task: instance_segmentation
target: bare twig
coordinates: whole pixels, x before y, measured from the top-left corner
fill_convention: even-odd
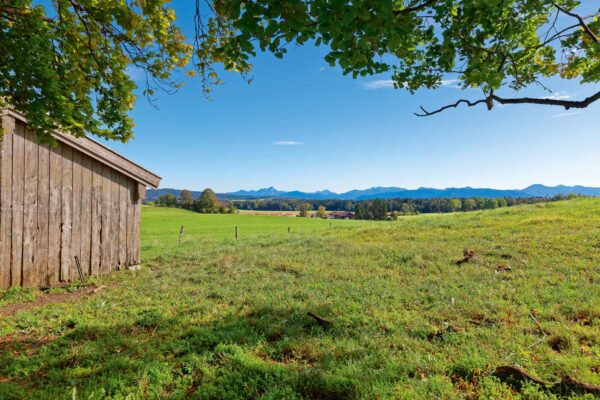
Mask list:
[[[543,328],[538,320],[534,317],[532,313],[529,313],[530,318],[535,322],[539,329],[541,333],[545,336],[547,336],[547,333]]]
[[[423,113],[414,113],[414,115],[421,117],[431,116],[451,108],[455,108],[462,104],[466,104],[471,107],[481,104],[487,104],[489,109],[489,101],[490,99],[504,105],[511,104],[532,104],[558,106],[563,107],[567,110],[574,108],[585,108],[596,101],[600,99],[600,91],[580,101],[564,100],[559,99],[541,98],[521,97],[523,98],[503,98],[493,94],[485,99],[481,99],[476,101],[472,101],[465,99],[461,99],[452,104],[441,107],[433,111],[429,111],[422,107],[420,107]]]
[[[426,110],[423,106],[420,107],[423,112],[422,114],[418,113],[413,114],[420,117],[430,116],[441,112],[446,110],[446,109],[458,107],[461,103],[467,104],[470,108],[479,104],[486,103],[486,99],[483,99],[472,102],[465,99],[461,99],[456,102],[452,104],[444,106],[431,112]]]
[[[591,29],[586,23],[584,19],[581,15],[574,13],[563,8],[555,3],[554,6],[561,12],[578,20],[579,24],[584,30],[586,33],[594,42],[599,43],[600,41],[599,39]]]

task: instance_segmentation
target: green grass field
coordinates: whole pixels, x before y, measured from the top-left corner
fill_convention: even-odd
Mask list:
[[[179,210],[147,208],[143,211],[142,245],[143,270],[121,271],[88,283],[107,287],[88,297],[31,308],[0,317],[0,398],[63,399],[161,399],[388,399],[517,399],[594,398],[592,394],[574,393],[569,385],[546,387],[532,383],[516,384],[492,376],[498,366],[517,365],[536,377],[553,383],[567,377],[591,384],[600,384],[600,199],[575,200],[470,213],[406,217],[394,222],[326,221],[309,219],[239,215],[200,215]],[[36,291],[12,290],[0,294],[0,305],[31,301],[41,295]],[[472,261],[456,266],[464,248],[475,252]],[[306,312],[315,313],[331,322],[320,324]],[[177,244],[181,224],[185,226],[184,242]],[[240,241],[233,240],[234,226],[239,226]]]

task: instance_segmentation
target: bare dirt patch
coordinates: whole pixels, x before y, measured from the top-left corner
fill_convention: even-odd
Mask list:
[[[91,295],[97,293],[105,288],[105,286],[92,286],[85,287],[73,292],[65,293],[43,294],[37,297],[34,301],[10,304],[0,308],[0,316],[11,316],[21,311],[26,311],[35,308],[40,308],[51,304],[62,303],[73,303],[80,299]]]

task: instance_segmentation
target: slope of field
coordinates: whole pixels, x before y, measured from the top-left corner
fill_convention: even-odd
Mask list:
[[[89,282],[106,288],[71,302],[55,302],[0,315],[0,398],[155,399],[350,399],[363,398],[458,399],[462,398],[517,399],[594,398],[571,381],[600,385],[600,200],[586,199],[469,213],[407,217],[397,222],[329,221],[241,215],[204,216],[177,210],[145,208],[143,212],[143,270],[118,272]],[[492,376],[498,366],[518,365],[534,377],[558,385],[511,382]],[[39,300],[40,293],[14,290],[0,294],[0,304]],[[473,258],[457,266],[465,248],[473,252]],[[186,225],[183,243],[177,244],[181,224]],[[233,240],[233,227],[240,226],[240,241]],[[308,311],[324,318],[323,322],[307,315]]]

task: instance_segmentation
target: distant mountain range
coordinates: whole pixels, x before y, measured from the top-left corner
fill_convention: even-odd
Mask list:
[[[589,196],[600,196],[600,188],[577,186],[566,186],[562,185],[551,187],[539,184],[535,184],[523,189],[507,190],[484,188],[473,188],[469,187],[440,189],[430,188],[407,189],[396,187],[375,187],[363,190],[354,190],[342,193],[337,193],[327,190],[314,192],[288,191],[280,191],[272,187],[255,190],[242,190],[234,192],[216,194],[222,200],[239,200],[277,198],[315,200],[362,200],[400,198],[408,198],[417,199],[446,197],[451,198],[465,198],[480,197],[487,198],[510,197],[549,197],[559,194],[577,194]],[[161,195],[169,193],[179,196],[181,189],[149,189],[147,193],[147,200],[151,201],[155,200]],[[200,196],[201,191],[192,191],[192,195],[195,199]]]

